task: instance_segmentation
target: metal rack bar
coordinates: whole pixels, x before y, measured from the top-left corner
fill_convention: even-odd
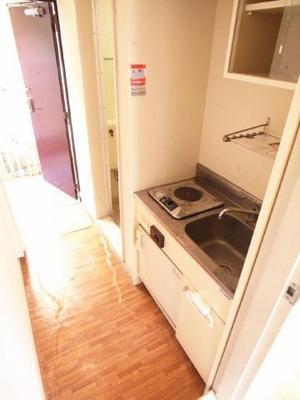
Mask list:
[[[227,134],[223,136],[223,141],[225,142],[229,142],[233,139],[246,138],[244,137],[251,138],[252,138],[256,136],[265,134],[266,132],[266,128],[269,126],[270,122],[270,118],[267,118],[267,119],[266,123],[254,126],[244,129],[240,130]],[[258,128],[263,128],[262,132],[261,130],[257,132],[249,132],[254,130]],[[248,132],[248,133],[244,133],[244,132]]]

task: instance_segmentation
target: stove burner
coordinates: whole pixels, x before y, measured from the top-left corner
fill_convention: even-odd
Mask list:
[[[202,198],[202,194],[200,190],[198,190],[195,188],[186,186],[182,186],[174,190],[174,195],[179,199],[184,201],[193,202],[200,200]]]

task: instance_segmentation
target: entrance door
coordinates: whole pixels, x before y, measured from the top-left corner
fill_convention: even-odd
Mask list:
[[[11,6],[9,10],[16,42],[17,49],[26,90],[37,147],[44,179],[72,197],[77,198],[77,194],[75,178],[75,169],[72,154],[72,144],[68,129],[68,114],[66,108],[66,100],[63,95],[59,65],[58,50],[55,39],[55,31],[54,20],[51,14],[51,2],[44,1],[35,4]]]

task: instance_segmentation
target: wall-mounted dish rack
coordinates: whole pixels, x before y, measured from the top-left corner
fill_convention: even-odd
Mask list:
[[[268,118],[266,123],[254,126],[244,129],[227,134],[223,136],[223,142],[231,142],[240,145],[270,158],[275,158],[280,144],[280,138],[273,136],[266,132],[268,128],[270,123],[270,118]]]

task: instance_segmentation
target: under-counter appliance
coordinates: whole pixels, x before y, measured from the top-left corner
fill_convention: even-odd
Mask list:
[[[183,181],[173,183],[153,188],[148,191],[149,195],[169,213],[173,218],[180,219],[222,206],[223,202],[217,199],[200,186],[194,179],[188,179]]]

